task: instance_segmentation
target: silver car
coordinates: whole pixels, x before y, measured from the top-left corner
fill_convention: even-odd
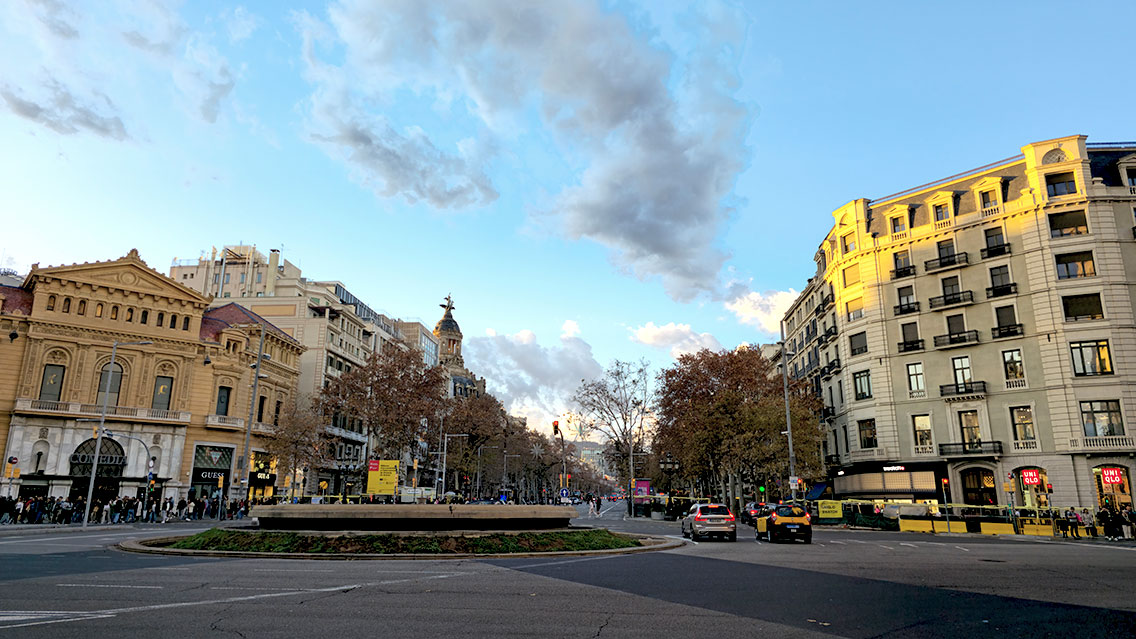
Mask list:
[[[682,536],[689,537],[695,541],[711,535],[720,535],[732,541],[736,541],[736,524],[735,517],[726,505],[720,504],[697,504],[692,506],[681,522]]]

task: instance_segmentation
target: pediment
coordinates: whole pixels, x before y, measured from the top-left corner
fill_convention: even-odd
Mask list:
[[[83,283],[98,287],[150,295],[155,297],[187,302],[204,306],[210,301],[200,294],[149,268],[137,255],[136,251],[132,251],[127,256],[117,260],[42,268],[34,267],[28,279],[49,278],[78,283]]]

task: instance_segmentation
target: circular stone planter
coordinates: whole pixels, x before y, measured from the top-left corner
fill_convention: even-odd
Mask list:
[[[170,548],[166,545],[191,536],[187,535],[153,538],[142,540],[126,540],[115,545],[119,550],[148,554],[205,557],[336,560],[429,560],[518,558],[615,555],[666,550],[683,546],[686,542],[682,540],[667,539],[632,533],[618,533],[625,536],[637,538],[642,545],[638,547],[596,550],[499,553],[422,553],[408,554],[340,553],[295,553],[239,551],[202,550]],[[341,535],[362,534],[374,534],[370,531],[341,531],[332,533],[327,531],[289,531],[307,534]],[[472,534],[485,534],[489,531],[478,531]],[[425,536],[441,536],[437,533],[430,534]]]

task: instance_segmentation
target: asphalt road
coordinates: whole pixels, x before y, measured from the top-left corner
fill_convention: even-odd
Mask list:
[[[1136,543],[1080,543],[817,529],[813,545],[757,543],[743,526],[737,542],[701,542],[670,551],[610,557],[415,561],[345,561],[198,559],[129,554],[109,547],[124,538],[169,534],[169,526],[89,532],[55,531],[15,536],[0,527],[0,636],[49,637],[172,635],[179,639],[203,636],[283,637],[322,636],[476,637],[493,636],[585,637],[757,636],[796,637],[1131,637],[1136,636]],[[620,509],[612,507],[601,520],[582,518],[576,522],[619,530],[678,536],[677,522],[622,521]],[[187,532],[204,528],[197,523],[176,525]]]

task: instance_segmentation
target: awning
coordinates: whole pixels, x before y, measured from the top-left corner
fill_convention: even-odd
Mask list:
[[[822,482],[816,484],[811,487],[805,496],[805,500],[814,500],[818,499],[828,487],[827,483]]]

